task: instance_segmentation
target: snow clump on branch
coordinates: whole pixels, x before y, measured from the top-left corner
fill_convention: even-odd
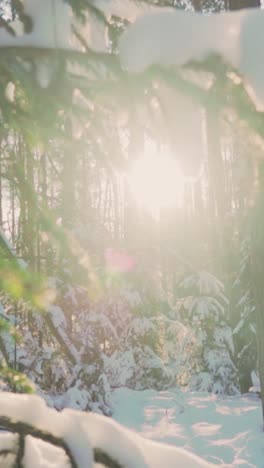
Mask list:
[[[190,468],[204,468],[213,466],[202,459],[182,449],[168,446],[149,441],[143,438],[108,418],[97,414],[87,413],[66,409],[59,413],[47,407],[40,397],[33,395],[21,395],[4,392],[0,396],[0,425],[12,432],[18,432],[25,437],[25,444],[23,460],[23,466],[50,466],[46,458],[53,456],[53,464],[59,466],[54,459],[55,453],[50,445],[45,444],[45,450],[40,444],[39,439],[64,449],[67,454],[78,468],[93,468],[94,460],[107,466],[120,466],[126,468],[160,468],[166,466],[173,468],[186,465]],[[0,437],[0,447],[8,451],[14,451],[12,440],[3,433]],[[106,459],[116,461],[112,465],[102,461]]]
[[[193,60],[201,62],[214,54],[218,54],[230,65],[236,69],[243,75],[250,86],[260,106],[264,106],[264,50],[261,46],[264,41],[264,11],[255,9],[208,15],[180,11],[168,12],[159,12],[145,15],[141,17],[122,34],[119,43],[120,58],[122,66],[132,73],[138,73],[142,72],[152,65],[171,66],[182,66]]]

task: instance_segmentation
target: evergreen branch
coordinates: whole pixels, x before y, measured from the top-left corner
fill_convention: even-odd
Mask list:
[[[32,31],[33,27],[33,21],[31,17],[25,13],[24,5],[22,1],[20,0],[11,0],[11,4],[12,10],[15,14],[16,13],[20,20],[23,24],[25,33],[29,33]]]
[[[197,85],[183,78],[177,70],[169,69],[164,70],[160,67],[154,66],[144,74],[143,79],[147,82],[160,79],[164,83],[192,97],[194,101],[203,106],[209,110],[217,111],[221,111],[225,108],[232,108],[236,113],[240,120],[246,122],[249,127],[255,132],[264,137],[264,113],[256,110],[245,90],[243,84],[239,85],[231,84],[226,76],[223,77],[222,69],[220,65],[216,71],[220,73],[220,77],[216,82],[213,87],[208,90],[203,89]],[[229,99],[227,101],[227,95],[226,84],[229,83],[228,95]],[[192,62],[183,68],[192,68]],[[209,71],[204,65],[201,69]],[[198,64],[193,65],[198,68]],[[215,77],[218,78],[217,72]]]
[[[9,357],[8,352],[5,345],[3,338],[0,335],[0,352],[1,352],[5,362],[7,366],[10,366],[11,364],[9,360]]]
[[[110,25],[109,24],[102,10],[95,5],[91,0],[66,0],[67,2],[71,7],[74,13],[78,16],[84,21],[86,20],[84,12],[87,10],[89,11],[108,27]]]
[[[53,445],[63,449],[68,457],[70,461],[72,468],[78,468],[77,464],[67,444],[60,438],[55,436],[49,432],[44,430],[39,429],[31,425],[21,421],[14,421],[7,417],[0,416],[0,425],[10,432],[17,433],[21,436],[25,437],[29,435],[35,438],[40,439]],[[22,453],[22,449],[23,448],[19,447],[19,453]],[[22,442],[19,440],[19,444]]]
[[[94,450],[94,458],[95,462],[100,464],[106,467],[107,468],[122,468],[122,465],[118,462],[115,460],[104,451],[102,449],[96,448]]]
[[[104,14],[101,10],[91,3],[89,2],[87,6],[87,7],[93,15],[97,17],[102,23],[109,27],[110,25],[106,18]]]
[[[16,457],[15,466],[15,468],[23,468],[23,461],[25,450],[25,435],[23,434],[19,434],[18,445],[18,449]]]
[[[79,468],[72,453],[67,443],[62,438],[58,437],[47,431],[35,427],[30,424],[20,421],[15,421],[7,417],[0,416],[0,426],[4,428],[10,432],[19,434],[19,444],[16,459],[16,468],[23,466],[22,465],[25,447],[25,437],[29,435],[36,439],[40,439],[64,450],[71,464],[71,468]],[[101,448],[94,448],[94,461],[103,465],[107,468],[122,468],[121,464],[115,460]],[[8,454],[11,452],[9,451],[3,451],[0,453]]]
[[[0,450],[0,459],[1,461],[2,457],[6,457],[11,454],[13,454],[13,452],[7,449],[4,449]]]
[[[84,38],[79,32],[75,26],[73,24],[72,28],[73,32],[74,33],[76,37],[79,41],[81,45],[84,49],[86,53],[91,51],[87,43]]]
[[[31,46],[22,46],[18,45],[14,46],[0,46],[0,56],[5,57],[9,59],[13,56],[15,57],[19,56],[26,59],[40,59],[49,57],[53,58],[58,59],[58,55],[65,60],[74,61],[78,62],[82,65],[86,66],[90,59],[92,59],[102,63],[107,66],[113,71],[117,72],[120,74],[122,70],[118,60],[117,56],[111,53],[102,52],[98,52],[93,50],[86,45],[86,51],[84,52],[73,49],[56,48],[52,48]]]
[[[0,28],[4,28],[7,32],[8,33],[12,36],[15,36],[15,33],[13,28],[11,27],[9,22],[5,20],[1,15],[0,18]]]
[[[71,346],[68,346],[66,342],[67,341],[70,343],[69,339],[67,340],[67,334],[66,336],[62,336],[62,335],[56,327],[53,322],[50,314],[49,311],[42,311],[46,323],[52,334],[55,338],[61,347],[62,351],[69,360],[73,365],[77,364],[77,351],[72,343],[71,342]],[[71,351],[74,350],[74,352]]]

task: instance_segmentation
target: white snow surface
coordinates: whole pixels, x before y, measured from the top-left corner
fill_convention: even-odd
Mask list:
[[[214,465],[225,467],[254,468],[264,468],[264,437],[262,429],[261,403],[259,398],[254,394],[232,397],[212,395],[207,393],[189,392],[183,393],[177,390],[158,392],[154,390],[137,391],[121,388],[114,391],[112,395],[113,418],[121,424],[135,431],[146,438],[168,444],[172,447],[181,447],[202,457]],[[155,447],[149,447],[156,463],[152,466],[184,467],[197,466],[191,465],[187,460],[178,465],[172,451],[172,459],[166,459],[169,463],[158,464],[162,456]]]
[[[254,395],[246,395],[242,397],[219,397],[205,393],[184,393],[175,389],[159,392],[153,390],[137,391],[121,388],[114,391],[112,395],[112,403],[115,420],[96,414],[66,409],[60,412],[47,408],[43,400],[37,396],[0,393],[0,416],[7,416],[16,421],[23,421],[63,439],[68,445],[76,461],[79,468],[90,468],[94,466],[92,447],[101,448],[126,468],[180,468],[184,467],[193,468],[212,466],[233,467],[264,467],[264,441],[262,429],[260,400]],[[44,442],[28,437],[26,441],[25,457],[23,461],[26,468],[49,467],[66,468],[66,456],[63,451]],[[0,448],[12,449],[15,437],[0,431]]]
[[[152,65],[173,66],[171,65],[182,66],[192,60],[202,61],[212,54],[220,54],[226,62],[236,69],[243,75],[250,87],[253,94],[260,106],[264,105],[264,50],[262,46],[264,39],[264,10],[252,9],[233,12],[226,12],[219,14],[204,15],[196,13],[180,11],[168,12],[159,12],[147,14],[136,20],[134,24],[127,29],[120,38],[119,47],[121,64],[131,73],[140,73]]]

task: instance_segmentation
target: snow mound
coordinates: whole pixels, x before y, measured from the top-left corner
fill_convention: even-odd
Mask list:
[[[66,409],[59,413],[47,407],[42,399],[37,396],[0,393],[0,425],[4,428],[17,432],[28,434],[25,438],[25,446],[22,463],[26,467],[66,466],[62,462],[62,453],[58,448],[63,448],[79,468],[89,468],[94,466],[94,460],[100,463],[100,454],[106,454],[125,468],[160,468],[166,466],[173,468],[185,466],[193,468],[212,466],[196,456],[181,449],[159,444],[145,439],[129,430],[124,428],[116,422],[106,417],[97,414],[80,412],[74,410]],[[0,448],[9,451],[13,450],[14,439],[3,431],[0,435]],[[58,447],[54,447],[47,443],[53,437]]]
[[[173,447],[182,447],[202,457],[209,462],[222,467],[264,468],[264,444],[262,424],[261,400],[255,394],[247,394],[234,397],[214,395],[207,392],[183,392],[178,389],[158,392],[154,390],[136,391],[125,388],[121,388],[114,390],[112,397],[113,418],[121,424],[132,429],[145,438],[169,444]],[[172,467],[176,465],[164,462],[164,466]],[[189,467],[188,463],[178,466]],[[159,455],[155,454],[156,461]]]

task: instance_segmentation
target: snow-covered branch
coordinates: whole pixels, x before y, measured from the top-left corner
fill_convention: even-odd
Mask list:
[[[178,11],[172,12],[164,12],[146,15],[137,20],[121,37],[119,45],[121,63],[129,72],[136,73],[142,72],[152,65],[160,65],[167,68],[173,66],[181,67],[192,61],[202,62],[212,55],[217,54],[226,62],[241,73],[250,87],[255,99],[260,106],[264,106],[264,53],[261,45],[264,39],[264,12],[260,10],[240,10],[242,11],[210,15],[202,15],[194,13]]]
[[[0,394],[0,425],[12,432],[18,433],[25,438],[25,445],[20,451],[24,467],[37,466],[47,466],[47,458],[50,450],[47,444],[44,451],[38,444],[37,438],[61,448],[65,451],[73,467],[84,468],[92,468],[95,462],[110,468],[160,468],[166,466],[173,468],[186,465],[190,468],[205,468],[212,465],[184,450],[152,442],[145,439],[124,428],[109,418],[92,413],[88,414],[67,409],[59,413],[47,407],[41,397],[4,393]],[[5,444],[0,435],[1,447]],[[29,434],[33,439],[28,440]]]

